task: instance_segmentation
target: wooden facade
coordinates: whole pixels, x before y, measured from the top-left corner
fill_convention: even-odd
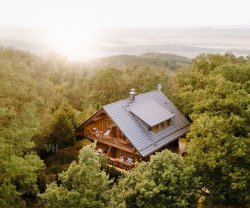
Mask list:
[[[100,112],[100,113],[90,118],[86,125],[82,129],[81,131],[76,134],[86,137],[91,140],[97,141],[96,151],[100,154],[106,155],[109,159],[109,164],[122,169],[129,170],[134,166],[135,162],[139,161],[142,159],[140,155],[126,137],[110,118],[104,112]]]

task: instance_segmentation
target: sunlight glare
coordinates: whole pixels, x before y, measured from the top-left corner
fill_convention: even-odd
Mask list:
[[[94,31],[90,28],[84,28],[84,29],[73,27],[66,27],[62,28],[56,28],[50,31],[50,36],[52,40],[51,43],[52,43],[51,47],[60,54],[63,55],[72,60],[86,59],[92,56],[95,43],[95,36]]]

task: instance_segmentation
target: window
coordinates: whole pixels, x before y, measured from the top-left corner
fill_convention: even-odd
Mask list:
[[[170,120],[165,120],[167,121],[164,121],[161,123],[154,126],[150,128],[150,131],[153,131],[155,133],[167,128],[168,127],[170,126]]]

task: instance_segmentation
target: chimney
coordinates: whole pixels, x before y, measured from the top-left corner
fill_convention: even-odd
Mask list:
[[[130,93],[129,91],[130,98],[129,96],[130,102],[136,101],[135,100],[135,96],[136,94],[135,89],[131,89]]]

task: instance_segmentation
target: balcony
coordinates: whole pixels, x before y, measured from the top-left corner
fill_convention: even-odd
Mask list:
[[[85,136],[90,139],[95,140],[108,145],[114,147],[131,153],[135,153],[135,150],[133,146],[127,141],[113,137],[106,135],[104,135],[101,131],[97,136],[96,133],[92,131],[87,131]]]
[[[106,155],[108,154],[97,152],[99,151],[96,151],[97,153],[98,154],[106,157],[107,159],[107,165],[110,166],[115,167],[117,170],[122,171],[126,170],[127,171],[131,170],[135,165],[135,161],[130,162],[126,161],[121,161],[120,158],[113,158]]]
[[[130,163],[121,161],[120,160],[119,158],[109,158],[108,163],[108,164],[117,168],[118,168],[119,171],[119,169],[126,170],[128,170],[126,171],[130,170],[135,166],[134,163]]]

